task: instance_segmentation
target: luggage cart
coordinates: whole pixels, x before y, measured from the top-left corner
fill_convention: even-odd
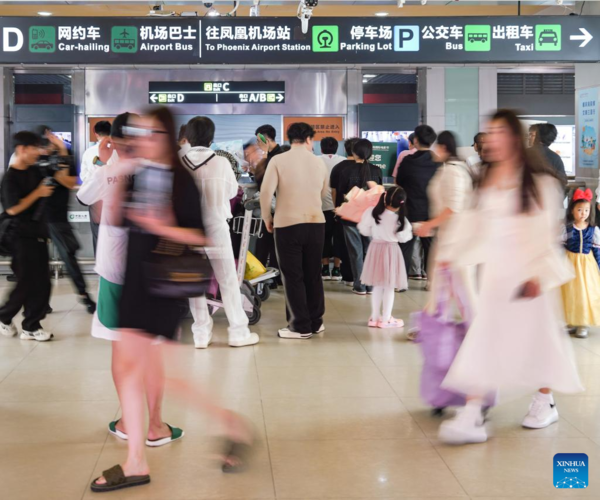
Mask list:
[[[256,290],[251,282],[244,279],[247,253],[250,241],[250,237],[260,231],[262,227],[262,220],[254,218],[252,218],[252,212],[256,206],[257,201],[251,200],[244,203],[244,216],[235,217],[233,222],[234,233],[241,234],[241,242],[238,260],[237,274],[242,296],[243,307],[248,317],[250,325],[255,325],[260,321],[261,315],[261,300]],[[223,302],[215,297],[207,296],[207,302],[210,314],[213,315],[218,309],[223,308]]]
[[[243,217],[235,217],[233,220],[232,229],[234,233],[243,235],[240,248],[240,256],[238,262],[238,278],[240,282],[244,281],[247,253],[249,246],[251,236],[262,237],[263,227],[263,222],[261,218],[253,218],[252,215],[255,210],[260,208],[260,200],[256,199],[249,199],[244,204],[245,213]],[[270,293],[270,288],[268,282],[278,277],[280,273],[276,268],[267,268],[266,272],[254,279],[245,281],[255,288],[256,294],[262,302],[268,300]]]

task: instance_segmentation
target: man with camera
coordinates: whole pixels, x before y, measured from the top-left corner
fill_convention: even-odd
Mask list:
[[[40,130],[43,139],[47,139],[47,155],[40,158],[38,164],[46,177],[50,179],[55,188],[53,195],[49,198],[44,208],[46,212],[48,223],[49,234],[68,273],[80,297],[80,302],[86,306],[88,313],[93,314],[97,306],[87,293],[86,284],[76,258],[76,252],[79,248],[79,244],[68,221],[68,214],[69,193],[77,184],[78,179],[75,165],[64,144],[48,127],[42,126]]]
[[[24,306],[23,330],[19,338],[26,340],[47,341],[53,338],[52,334],[43,330],[40,321],[46,316],[51,288],[48,266],[49,259],[47,243],[48,233],[44,211],[39,209],[44,201],[53,194],[54,188],[44,177],[42,171],[34,166],[40,157],[41,138],[32,132],[19,132],[14,136],[15,150],[16,154],[2,181],[2,203],[8,216],[14,219],[13,266],[16,277],[16,284],[7,301],[0,309],[0,333],[8,337],[14,337],[18,332],[12,320]]]

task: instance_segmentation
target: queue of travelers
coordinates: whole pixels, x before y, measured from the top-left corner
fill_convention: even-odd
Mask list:
[[[486,442],[485,410],[506,399],[535,393],[522,425],[533,430],[548,427],[559,419],[553,391],[572,394],[583,390],[567,331],[584,339],[590,326],[600,326],[600,230],[591,224],[592,191],[576,190],[570,201],[567,224],[561,205],[567,178],[559,157],[548,148],[556,137],[555,126],[543,123],[530,130],[530,148],[526,147],[520,123],[513,111],[500,110],[492,117],[487,131],[474,136],[475,156],[461,160],[456,137],[450,130],[437,133],[428,125],[419,125],[409,137],[410,148],[399,155],[393,169],[394,185],[383,185],[383,171],[371,163],[374,148],[368,139],[348,138],[344,144],[346,157],[338,155],[339,141],[330,137],[322,138],[320,158],[313,153],[315,129],[300,121],[285,130],[290,149],[277,143],[276,129],[268,124],[257,129],[254,143],[245,146],[245,167],[257,180],[264,231],[260,259],[280,269],[287,320],[276,332],[280,339],[304,341],[325,333],[325,282],[345,282],[357,296],[370,295],[371,313],[365,324],[369,328],[402,330],[405,320],[393,316],[396,293],[408,290],[416,239],[420,241],[429,293],[426,310],[435,315],[448,281],[461,287],[469,309],[469,329],[440,387],[465,396],[465,406],[440,426],[439,437],[444,443],[465,444]],[[195,117],[178,130],[168,108],[154,108],[141,115],[123,113],[110,126],[100,121],[94,128],[99,144],[84,154],[79,202],[90,207],[97,230],[96,271],[100,277],[97,310],[73,265],[75,245],[59,251],[84,303],[93,314],[92,335],[112,342],[112,372],[123,415],[108,424],[109,433],[127,442],[127,458],[91,482],[92,492],[104,492],[149,484],[151,475],[145,448],[167,445],[183,438],[186,432],[161,420],[164,391],[178,395],[219,423],[225,441],[220,457],[223,472],[240,472],[246,467],[255,432],[242,416],[227,410],[183,376],[168,376],[163,361],[174,357],[177,368],[183,304],[180,295],[169,295],[152,280],[156,255],[182,255],[178,249],[201,249],[218,284],[228,322],[229,346],[237,348],[255,345],[261,340],[251,330],[243,307],[228,221],[232,216],[230,200],[239,195],[234,159],[214,151],[215,125],[208,117]],[[17,284],[0,310],[0,333],[10,337],[18,333],[12,319],[24,306],[22,340],[50,341],[54,336],[42,328],[50,296],[47,238],[59,240],[66,235],[62,211],[45,210],[45,202],[60,190],[74,187],[70,165],[53,173],[53,184],[36,167],[43,144],[40,135],[21,131],[14,136],[15,156],[2,182],[2,200],[5,212],[0,219],[0,243],[9,225],[14,239],[13,263]],[[213,323],[205,295],[196,291],[189,297],[195,348],[207,349],[213,341]],[[347,203],[361,209],[356,219],[343,218]],[[408,339],[419,341],[419,330],[409,330]],[[52,137],[60,157],[68,156]],[[198,282],[201,271],[190,273]],[[350,191],[364,194],[350,199]]]

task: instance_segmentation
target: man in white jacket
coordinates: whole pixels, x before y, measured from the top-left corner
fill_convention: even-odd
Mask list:
[[[215,125],[208,117],[195,117],[186,125],[186,135],[187,143],[180,151],[182,163],[192,174],[201,193],[203,221],[206,233],[212,245],[207,251],[216,279],[219,284],[221,296],[229,324],[229,346],[240,347],[258,344],[259,336],[255,333],[250,332],[248,317],[243,309],[241,293],[236,271],[235,260],[227,220],[232,218],[230,200],[236,196],[238,191],[238,184],[228,161],[224,158],[216,155],[209,147],[214,138]],[[195,321],[192,328],[196,348],[203,349],[208,347],[212,341],[212,332],[213,324],[205,297],[190,299],[190,308]]]

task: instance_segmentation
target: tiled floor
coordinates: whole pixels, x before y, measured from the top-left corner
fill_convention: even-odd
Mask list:
[[[369,299],[352,295],[347,287],[327,283],[326,333],[309,341],[278,340],[274,332],[285,323],[282,294],[275,292],[263,308],[263,319],[256,329],[263,341],[256,347],[233,350],[226,346],[226,322],[222,312],[216,318],[216,343],[204,352],[193,349],[188,322],[179,367],[189,377],[209,388],[228,407],[243,412],[255,425],[258,436],[257,449],[249,469],[241,475],[222,474],[212,456],[214,424],[167,395],[164,412],[165,421],[185,428],[186,438],[172,446],[149,450],[152,485],[106,496],[110,499],[178,500],[289,499],[481,499],[600,499],[600,440],[600,330],[586,340],[574,340],[580,368],[589,390],[581,396],[557,398],[562,421],[542,431],[527,431],[518,426],[529,400],[515,401],[493,410],[490,424],[494,437],[484,445],[454,448],[441,445],[435,438],[439,423],[420,400],[418,388],[421,360],[418,346],[405,341],[401,332],[366,329]],[[90,317],[76,302],[69,283],[61,280],[51,301],[55,311],[45,324],[57,335],[52,343],[38,344],[0,337],[0,497],[4,500],[74,500],[98,498],[89,491],[89,481],[123,458],[126,446],[107,433],[106,426],[120,411],[110,372],[110,345],[89,336]],[[576,492],[552,488],[552,456],[560,452],[584,452],[590,457],[590,488]],[[395,315],[408,320],[408,314],[423,305],[425,293],[418,289],[396,297]]]

